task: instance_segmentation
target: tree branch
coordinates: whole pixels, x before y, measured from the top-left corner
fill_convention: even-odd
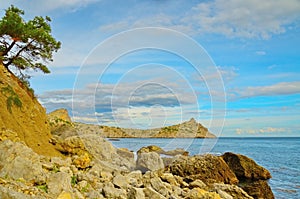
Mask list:
[[[18,57],[19,57],[19,56],[22,52],[28,48],[28,46],[29,46],[35,41],[33,40],[31,41],[17,52],[15,56],[13,56],[7,63],[3,64],[8,68],[9,64],[10,66],[14,60]]]
[[[5,48],[7,49],[3,52],[2,56],[6,56],[8,53],[13,47],[16,43],[16,42],[14,39],[8,48]]]

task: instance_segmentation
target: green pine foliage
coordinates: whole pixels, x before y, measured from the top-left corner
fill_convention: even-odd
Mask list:
[[[25,14],[24,11],[12,5],[6,10],[5,14],[0,21],[0,61],[12,74],[13,72],[23,81],[27,81],[31,77],[23,72],[29,69],[42,71],[44,73],[50,73],[50,71],[46,65],[49,61],[53,61],[53,52],[56,52],[61,47],[61,43],[52,37],[50,24],[51,20],[48,16],[45,17],[37,16],[27,22],[21,17]]]

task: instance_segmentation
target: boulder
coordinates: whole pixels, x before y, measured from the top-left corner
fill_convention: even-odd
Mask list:
[[[240,181],[243,181],[247,179],[252,180],[266,180],[271,178],[271,175],[269,171],[256,163],[255,161],[248,157],[243,155],[231,153],[232,152],[228,152],[222,155],[222,157],[228,165],[232,171],[233,171]]]
[[[26,181],[30,181],[37,184],[45,182],[46,176],[43,170],[41,161],[40,156],[33,151],[33,150],[22,143],[16,142],[16,143],[9,140],[4,141],[0,142],[0,177],[4,177],[7,176],[15,180],[22,179]]]
[[[256,181],[250,182],[239,185],[244,190],[251,196],[255,199],[262,199],[260,198],[267,199],[273,199],[275,198],[273,193],[270,187],[267,182],[268,181],[262,180],[258,180]]]
[[[71,182],[72,176],[68,173],[62,172],[58,172],[56,173],[52,173],[47,180],[48,190],[49,194],[50,194],[55,197],[59,196],[62,192],[71,192],[72,190]]]
[[[262,198],[266,198],[270,199],[274,198],[273,192],[272,191],[266,180],[271,178],[271,175],[269,171],[263,167],[257,164],[255,161],[248,157],[243,155],[231,153],[232,152],[228,152],[224,154],[223,153],[222,157],[224,160],[229,166],[231,170],[235,173],[239,180],[240,181],[239,186],[244,190],[251,196],[256,199]]]
[[[237,184],[238,180],[235,175],[221,157],[211,155],[198,155],[190,157],[188,156],[181,156],[173,161],[170,165],[167,166],[167,170],[174,175],[177,175],[182,177],[189,181],[193,181],[197,179],[201,180],[206,184],[212,184],[218,182],[222,182],[228,184]]]
[[[72,136],[60,141],[60,145],[62,149],[60,149],[64,154],[79,155],[81,155],[87,152],[85,145],[81,138],[78,136]]]
[[[118,170],[125,170],[130,171],[134,169],[135,167],[135,162],[134,157],[131,152],[125,152],[124,150],[121,152],[117,149],[108,141],[103,138],[102,138],[95,134],[91,134],[87,135],[84,135],[80,136],[80,138],[84,144],[85,148],[95,161],[104,161],[109,164],[113,167],[118,167],[117,171]]]
[[[164,167],[163,161],[158,153],[154,152],[150,152],[146,153],[142,152],[144,153],[138,153],[138,155],[136,163],[136,169],[140,170],[144,173],[147,171],[153,171],[161,169],[165,168]]]
[[[87,134],[85,135],[68,137],[60,142],[61,149],[60,149],[63,153],[71,155],[78,155],[74,158],[73,163],[79,168],[86,168],[91,166],[90,164],[92,160],[100,162],[107,167],[107,166],[117,170],[132,170],[135,166],[135,162],[133,153],[127,150],[121,149],[117,149],[109,142],[103,138],[98,135],[94,134]]]

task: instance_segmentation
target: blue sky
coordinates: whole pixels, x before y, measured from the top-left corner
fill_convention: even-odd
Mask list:
[[[25,18],[29,19],[36,15],[50,16],[52,20],[51,24],[54,37],[62,43],[62,49],[55,55],[53,63],[48,63],[52,74],[46,75],[38,73],[32,75],[31,84],[38,96],[41,103],[50,111],[59,108],[67,108],[76,121],[137,128],[150,128],[178,123],[193,117],[206,126],[214,133],[221,136],[300,136],[300,0],[294,0],[216,0],[212,1],[158,0],[127,1],[105,0],[10,0],[0,3],[1,15],[11,3],[25,11]],[[142,45],[145,47],[121,54],[123,48],[132,49]],[[201,49],[189,45],[195,41]],[[153,44],[154,48],[146,48]]]

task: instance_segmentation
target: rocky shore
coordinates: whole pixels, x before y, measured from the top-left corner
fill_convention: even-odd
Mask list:
[[[267,182],[271,176],[269,172],[247,157],[240,154],[226,153],[221,156],[215,156],[210,154],[193,156],[188,156],[188,152],[181,149],[166,151],[156,146],[143,147],[137,153],[137,159],[134,158],[134,153],[125,149],[117,149],[109,142],[96,134],[87,134],[79,136],[72,136],[59,140],[59,150],[65,157],[50,157],[37,154],[23,142],[14,142],[8,139],[0,142],[0,198],[11,198],[15,199],[24,198],[55,198],[59,199],[110,198],[135,198],[140,199],[147,198],[151,199],[156,198],[187,198],[191,199],[202,198],[228,199],[275,198]]]

